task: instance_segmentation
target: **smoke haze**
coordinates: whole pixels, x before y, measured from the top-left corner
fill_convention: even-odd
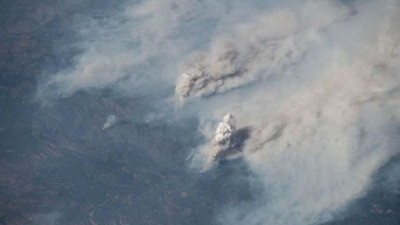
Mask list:
[[[227,112],[235,115],[237,129],[249,127],[251,131],[244,144],[241,155],[245,164],[262,185],[262,190],[254,194],[258,199],[237,205],[226,205],[214,219],[221,224],[269,224],[278,225],[291,224],[308,225],[329,222],[345,214],[350,204],[368,193],[374,174],[400,152],[400,2],[396,0],[343,1],[333,0],[242,1],[150,0],[138,3],[126,1],[124,9],[112,13],[102,20],[77,19],[74,26],[80,37],[76,44],[81,51],[74,59],[72,64],[54,74],[46,74],[38,90],[38,97],[42,102],[54,101],[72,95],[77,92],[110,89],[118,95],[133,97],[138,96],[158,96],[156,100],[149,97],[149,102],[158,108],[156,113],[164,118],[190,114],[200,119],[199,129],[207,141],[193,152],[189,168],[199,169],[205,166],[212,151],[213,136],[218,122]],[[399,183],[386,174],[386,182],[392,190],[398,188]],[[398,173],[398,167],[393,167],[391,174]],[[114,118],[107,127],[114,125]]]

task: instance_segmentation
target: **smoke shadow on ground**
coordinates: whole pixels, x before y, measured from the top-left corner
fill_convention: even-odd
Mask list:
[[[239,153],[243,151],[243,149],[245,142],[249,137],[250,136],[251,128],[249,127],[245,127],[240,129],[239,129],[232,135],[232,139],[233,147],[227,149],[223,151],[218,152],[215,158],[218,160],[226,158],[226,157],[234,155]]]

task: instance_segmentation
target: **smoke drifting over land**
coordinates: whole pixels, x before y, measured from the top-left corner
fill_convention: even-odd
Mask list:
[[[198,110],[196,114],[203,123],[200,128],[211,144],[216,124],[227,112],[235,115],[237,129],[251,127],[252,131],[243,146],[243,158],[251,170],[260,180],[264,188],[262,193],[256,193],[258,200],[238,206],[228,206],[216,219],[222,224],[295,224],[306,225],[327,222],[345,210],[348,205],[365,193],[371,182],[371,177],[400,150],[400,2],[395,0],[378,1],[300,0],[261,3],[257,1],[226,1],[167,0],[163,1],[150,1],[132,6],[120,23],[102,27],[91,27],[93,33],[109,33],[109,39],[83,43],[86,50],[77,59],[73,68],[60,71],[39,89],[40,98],[46,99],[84,89],[114,87],[118,92],[129,96],[154,94],[158,88],[175,88],[175,93],[169,93],[182,102],[189,98],[206,98],[202,101],[187,102],[176,111],[192,113],[187,105]],[[198,149],[194,157],[196,163],[207,163],[207,158],[215,150],[208,144]],[[118,21],[118,17],[111,17],[110,21]],[[237,18],[244,15],[243,20]]]
[[[310,48],[318,42],[317,32],[334,22],[342,19],[347,15],[349,10],[341,5],[331,1],[312,1],[300,6],[300,9],[290,8],[279,9],[275,11],[258,16],[250,22],[237,25],[232,33],[222,35],[213,40],[209,51],[198,53],[183,65],[184,73],[177,83],[176,94],[182,102],[185,98],[207,96],[222,92],[248,84],[269,75],[283,72],[285,68],[290,66],[301,60]]]

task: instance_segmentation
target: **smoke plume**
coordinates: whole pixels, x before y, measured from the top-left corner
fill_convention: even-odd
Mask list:
[[[113,126],[117,123],[117,119],[115,115],[109,115],[107,118],[107,119],[103,126],[102,130],[105,130],[112,127]]]
[[[177,82],[176,94],[181,102],[190,97],[202,97],[224,92],[234,88],[240,87],[271,75],[280,73],[288,67],[300,61],[305,55],[318,41],[317,33],[336,21],[344,19],[349,14],[349,10],[334,1],[311,1],[301,5],[301,9],[289,8],[281,9],[256,17],[250,23],[239,24],[234,27],[234,32],[216,38],[212,43],[208,51],[196,53],[193,57],[182,65],[184,72]]]
[[[237,224],[310,225],[324,223],[341,216],[352,202],[365,195],[372,182],[372,176],[392,158],[400,153],[400,2],[396,0],[345,1],[341,0],[227,1],[195,0],[152,0],[130,5],[129,10],[105,20],[110,23],[83,23],[82,36],[89,39],[81,43],[83,53],[75,57],[73,67],[61,70],[47,79],[39,88],[39,98],[44,99],[73,94],[80,90],[111,88],[119,94],[126,96],[142,96],[157,108],[161,118],[178,117],[184,114],[197,117],[200,122],[199,128],[207,141],[196,149],[191,164],[196,169],[207,168],[221,153],[233,148],[238,143],[242,158],[251,172],[261,184],[262,190],[254,194],[256,200],[224,207],[215,218],[221,224]],[[169,93],[168,97],[159,97],[170,107],[162,108],[149,96],[159,95],[162,89]],[[173,97],[185,104],[174,111]],[[241,141],[233,141],[238,133]],[[194,98],[202,99],[198,101],[185,101]],[[389,182],[396,186],[400,182]]]

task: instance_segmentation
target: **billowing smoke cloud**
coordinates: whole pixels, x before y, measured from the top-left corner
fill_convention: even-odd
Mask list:
[[[217,115],[221,112],[231,112],[236,115],[238,127],[251,126],[253,130],[244,147],[244,158],[252,170],[265,186],[264,193],[256,203],[230,207],[219,217],[222,224],[316,224],[329,221],[346,209],[349,203],[362,196],[368,188],[373,174],[393,156],[399,154],[399,128],[400,110],[399,106],[400,40],[400,3],[395,1],[373,2],[356,3],[347,9],[332,10],[338,14],[331,18],[341,18],[346,15],[345,19],[332,23],[322,32],[313,31],[319,41],[309,45],[307,53],[296,59],[296,64],[278,60],[275,68],[286,68],[274,82],[266,81],[247,91],[246,97],[241,98],[236,95],[225,95],[218,99]],[[247,83],[246,75],[225,77],[221,80],[215,79],[208,73],[199,72],[205,80],[192,80],[184,97],[197,97],[224,91],[225,82],[238,78],[246,81],[237,86]],[[319,22],[321,14],[312,14],[311,17]],[[303,8],[292,9],[291,13],[297,15]],[[298,38],[298,33],[289,34],[287,38]],[[323,12],[327,9],[320,4],[317,11]],[[209,61],[208,67],[213,67],[217,61]],[[269,76],[268,70],[263,69],[262,76]],[[325,4],[328,9],[335,3]],[[307,4],[318,4],[315,0]],[[188,82],[191,76],[185,75]],[[241,44],[238,38],[236,45]],[[342,13],[352,11],[352,14]]]
[[[231,114],[227,114],[219,124],[215,132],[214,142],[218,147],[221,151],[225,150],[231,147],[233,147],[232,144],[232,137],[236,130],[235,121],[235,117]]]
[[[254,118],[247,121],[255,127],[245,147],[246,154],[245,159],[266,186],[264,198],[248,208],[232,207],[220,219],[227,224],[314,224],[328,221],[343,210],[353,200],[363,195],[374,173],[393,156],[399,153],[399,128],[400,110],[399,105],[400,41],[399,2],[387,1],[384,6],[377,2],[355,5],[356,14],[327,32],[327,36],[330,40],[301,62],[305,67],[299,66],[296,78],[286,78],[285,82],[299,80],[294,87],[278,92],[258,89],[253,100],[249,100],[235,114],[242,118],[250,115]],[[264,99],[260,96],[273,95],[273,97]],[[314,57],[321,56],[322,61]],[[276,108],[267,105],[272,103]]]
[[[392,157],[399,153],[400,89],[400,2],[396,0],[377,1],[303,0],[265,1],[271,4],[262,5],[259,1],[220,1],[174,0],[158,1],[154,0],[131,6],[122,19],[116,16],[104,27],[91,26],[87,36],[105,37],[82,43],[84,53],[76,57],[74,66],[61,71],[47,81],[39,91],[42,98],[71,94],[83,89],[112,87],[127,96],[151,94],[160,87],[173,87],[176,79],[175,93],[169,93],[183,101],[189,98],[213,96],[202,101],[192,102],[176,110],[183,112],[196,113],[201,122],[200,128],[209,142],[199,148],[193,159],[193,165],[200,162],[201,166],[193,166],[201,169],[223,149],[229,148],[234,133],[246,128],[251,129],[241,148],[243,159],[262,184],[262,192],[254,194],[257,200],[241,205],[227,206],[217,219],[223,224],[267,224],[282,225],[291,224],[308,225],[326,222],[343,212],[351,202],[364,195],[370,184],[372,175]],[[229,118],[217,125],[226,113],[235,114],[236,124]],[[239,91],[226,92],[234,88]]]
[[[298,6],[301,8],[288,8],[280,9],[258,16],[250,22],[236,25],[234,33],[229,32],[216,38],[208,51],[198,53],[182,65],[184,72],[177,82],[176,94],[181,101],[190,97],[201,97],[223,92],[254,82],[259,79],[267,77],[272,74],[281,73],[286,68],[300,61],[305,55],[318,41],[317,33],[336,21],[344,19],[349,14],[349,10],[337,2],[329,1],[310,1]]]
[[[233,138],[236,131],[236,124],[235,117],[231,114],[226,114],[223,119],[218,125],[216,129],[214,139],[212,142],[212,147],[210,147],[211,150],[208,155],[208,159],[203,171],[205,171],[211,167],[214,162],[214,161],[219,157],[217,156],[222,154],[228,150],[235,147],[237,144]]]

